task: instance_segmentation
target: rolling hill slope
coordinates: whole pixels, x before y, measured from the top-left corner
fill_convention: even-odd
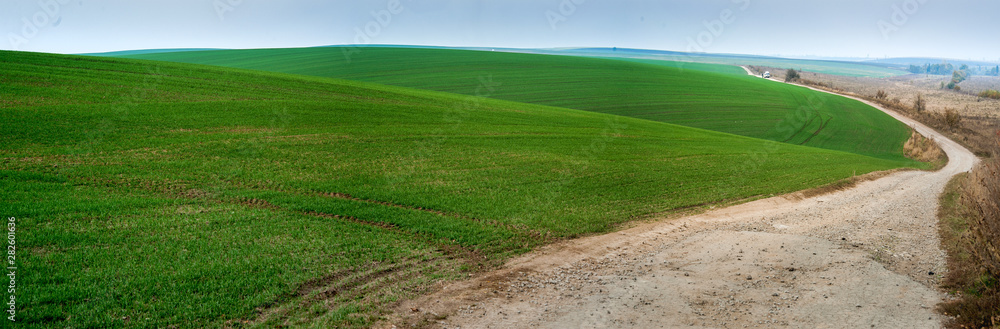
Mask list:
[[[454,278],[555,240],[609,231],[627,221],[675,210],[778,194],[831,183],[855,174],[921,164],[762,140],[664,123],[591,112],[341,80],[186,64],[0,51],[0,126],[0,216],[17,220],[18,283],[19,321],[26,327],[211,327],[255,324],[354,327],[369,325],[394,301],[425,291],[435,280]]]
[[[325,47],[320,48],[204,51],[137,55],[127,57],[213,65],[356,80],[576,109],[652,120],[776,141],[850,152],[896,160],[902,159],[902,145],[909,136],[909,128],[877,110],[859,102],[794,86],[771,83],[747,77],[739,67],[707,64],[648,61],[637,62],[579,57],[435,49],[391,48],[386,47],[354,48]]]
[[[791,68],[812,72],[853,77],[866,77],[883,78],[908,74],[903,67],[889,63],[871,62],[860,62],[855,60],[801,59],[748,55],[730,54],[692,53],[635,49],[589,48],[570,49],[542,50],[537,53],[550,54],[559,54],[577,56],[669,61],[682,61],[731,65],[752,65],[785,68]]]

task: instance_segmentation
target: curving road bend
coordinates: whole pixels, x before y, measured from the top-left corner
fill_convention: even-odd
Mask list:
[[[770,198],[687,217],[644,224],[624,231],[555,244],[514,260],[498,271],[446,286],[433,295],[403,303],[384,326],[425,320],[440,328],[649,328],[680,327],[713,328],[939,328],[943,319],[933,308],[946,297],[936,287],[946,267],[936,228],[938,197],[952,176],[970,170],[978,160],[971,152],[930,128],[869,103],[938,142],[949,157],[948,166],[936,172],[903,171],[845,190],[809,198],[800,193]]]

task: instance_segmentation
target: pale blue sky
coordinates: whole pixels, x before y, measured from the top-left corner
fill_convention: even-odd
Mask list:
[[[334,0],[7,0],[0,3],[0,30],[5,36],[0,48],[59,53],[79,53],[158,48],[252,48],[297,47],[359,43],[480,47],[546,48],[557,47],[624,47],[682,51],[699,49],[707,52],[770,55],[817,55],[837,57],[892,57],[919,56],[1000,61],[1000,44],[996,32],[1000,30],[1000,1],[945,0],[700,0],[696,1],[660,0]]]

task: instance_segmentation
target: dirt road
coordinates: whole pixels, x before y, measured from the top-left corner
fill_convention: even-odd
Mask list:
[[[544,248],[506,264],[503,269],[443,287],[438,293],[402,304],[385,325],[402,327],[422,320],[440,328],[649,328],[690,327],[721,328],[772,327],[817,328],[937,328],[942,320],[933,307],[945,297],[935,288],[946,267],[936,228],[937,198],[952,175],[970,170],[977,160],[971,152],[921,124],[888,112],[939,143],[950,159],[948,166],[937,172],[902,171],[843,191],[808,198],[800,193],[766,199],[688,217],[645,224],[620,232],[559,243]]]

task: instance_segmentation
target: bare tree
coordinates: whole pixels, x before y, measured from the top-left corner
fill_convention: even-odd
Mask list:
[[[926,101],[923,97],[922,94],[918,94],[914,102],[914,104],[913,108],[918,112],[924,112],[926,109]]]

